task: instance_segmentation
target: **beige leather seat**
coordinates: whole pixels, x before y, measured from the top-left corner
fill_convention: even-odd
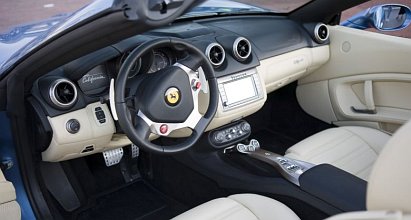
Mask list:
[[[390,135],[375,129],[363,127],[344,126],[346,127],[331,128],[318,133],[296,144],[287,150],[285,156],[293,159],[297,159],[315,164],[327,163],[346,171],[367,181],[374,163],[384,146],[390,138]]]
[[[199,220],[254,220],[277,219],[283,219],[298,220],[299,218],[293,211],[283,204],[270,198],[254,194],[238,194],[223,198],[219,198],[208,202],[194,208],[174,218],[176,220],[188,220],[192,219]]]
[[[0,171],[0,219],[15,220],[20,220],[21,218],[21,213],[19,204],[14,200],[16,200],[16,196],[14,187],[11,182],[7,181],[4,176],[1,170]]]
[[[408,122],[390,139],[384,148],[375,163],[370,176],[367,188],[367,207],[368,211],[346,213],[334,216],[330,220],[353,219],[359,220],[364,219],[392,220],[397,219],[411,219],[411,173],[409,169],[411,168],[411,122]],[[176,220],[186,220],[190,219],[203,220],[209,220],[213,219],[224,220],[239,220],[258,219],[262,220],[289,219],[298,219],[295,213],[281,203],[269,198],[253,194],[241,194],[223,198],[216,199],[196,207],[174,218]]]

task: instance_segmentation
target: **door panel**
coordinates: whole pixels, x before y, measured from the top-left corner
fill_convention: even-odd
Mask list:
[[[16,195],[14,187],[12,183],[6,180],[1,170],[0,171],[0,219],[16,220],[20,220],[21,218],[21,214],[20,207],[16,201]]]
[[[411,118],[411,40],[343,27],[330,27],[330,61],[315,72],[300,80],[297,90],[297,95],[300,105],[310,114],[324,121],[340,125],[360,125],[382,129],[391,133]]]

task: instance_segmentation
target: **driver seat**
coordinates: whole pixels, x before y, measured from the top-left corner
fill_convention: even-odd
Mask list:
[[[398,130],[382,150],[373,167],[367,186],[367,211],[345,213],[330,217],[331,220],[352,219],[411,219],[411,174],[410,170],[411,164],[411,122],[409,122]],[[289,219],[293,220],[299,218],[293,211],[283,204],[270,198],[254,194],[238,194],[223,198],[219,198],[200,205],[174,218],[176,220],[186,220],[190,219],[203,220],[219,219],[220,220],[246,220],[261,219],[259,220]]]

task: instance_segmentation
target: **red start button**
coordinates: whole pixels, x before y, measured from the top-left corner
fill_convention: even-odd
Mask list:
[[[166,124],[164,124],[160,126],[160,133],[163,134],[167,133],[168,131],[168,125]]]
[[[197,89],[200,89],[201,87],[201,82],[197,82],[195,85],[196,90]]]

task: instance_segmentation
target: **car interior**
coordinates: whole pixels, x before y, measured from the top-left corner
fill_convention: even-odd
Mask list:
[[[130,32],[126,40],[114,35],[110,41],[91,39],[82,39],[72,43],[77,36],[69,34],[32,56],[42,62],[27,61],[7,83],[7,104],[21,170],[34,212],[39,219],[324,219],[334,215],[333,219],[407,219],[411,211],[410,176],[408,171],[411,140],[409,136],[411,112],[409,97],[411,93],[411,40],[340,26],[338,13],[362,2],[352,0],[333,5],[324,0],[316,0],[288,14],[252,14],[209,16],[194,19],[183,18],[159,27]],[[13,186],[0,174],[1,216],[21,215]],[[91,24],[80,31],[92,30]],[[53,50],[58,56],[47,56]],[[70,43],[71,53],[64,45]]]

